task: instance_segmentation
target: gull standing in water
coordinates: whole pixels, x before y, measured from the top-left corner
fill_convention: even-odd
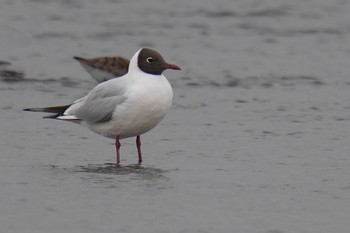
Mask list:
[[[180,70],[178,66],[173,64],[167,63],[162,56],[157,51],[147,48],[143,48],[136,52],[130,61],[127,73],[120,77],[111,79],[101,83],[94,88],[84,97],[75,101],[70,105],[46,107],[42,108],[26,108],[24,111],[55,113],[44,118],[51,118],[80,123],[95,132],[106,137],[115,139],[116,155],[118,165],[120,162],[120,139],[131,137],[136,137],[136,144],[138,152],[138,162],[142,163],[141,143],[140,136],[155,127],[164,117],[170,108],[172,103],[173,93],[171,85],[162,73],[167,69]]]

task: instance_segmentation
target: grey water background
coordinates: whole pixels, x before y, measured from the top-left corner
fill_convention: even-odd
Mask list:
[[[0,0],[0,211],[0,231],[8,233],[114,232],[147,233],[213,233],[229,232],[248,233],[349,233],[350,199],[350,108],[350,2],[342,0],[219,0],[215,1],[125,0],[96,1],[90,0]],[[137,155],[133,139],[122,140],[122,167],[116,168],[111,164],[116,161],[113,141],[95,134],[82,126],[41,118],[42,114],[21,112],[24,107],[66,104],[84,95],[96,84],[72,57],[81,56],[121,55],[129,58],[141,47],[152,47],[161,52],[167,60],[182,67],[182,72],[169,71],[165,73],[174,88],[175,97],[172,109],[158,127],[142,136],[144,159],[143,166],[135,166]]]

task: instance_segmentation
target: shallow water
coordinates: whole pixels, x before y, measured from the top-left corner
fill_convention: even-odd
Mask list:
[[[350,213],[349,105],[349,13],[350,3],[343,1],[310,0],[304,1],[284,1],[222,0],[215,3],[208,1],[105,1],[97,4],[93,1],[33,1],[0,1],[0,112],[2,117],[0,140],[0,224],[2,232],[46,232],[151,232],[190,232],[309,233],[348,232],[348,217]],[[82,96],[96,84],[72,57],[76,55],[90,57],[105,55],[118,55],[129,57],[142,46],[154,47],[162,53],[168,61],[179,65],[183,70],[179,72],[166,71],[166,75],[174,88],[174,105],[165,119],[152,131],[142,136],[144,163],[138,167],[135,139],[122,140],[121,166],[116,167],[113,141],[97,135],[78,125],[42,118],[42,114],[21,112],[24,107],[66,104]]]

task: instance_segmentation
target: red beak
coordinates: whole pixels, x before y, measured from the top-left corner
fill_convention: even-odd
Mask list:
[[[181,70],[181,68],[174,64],[165,63],[162,67],[166,69]]]

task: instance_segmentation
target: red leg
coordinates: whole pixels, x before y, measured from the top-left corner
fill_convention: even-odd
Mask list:
[[[139,134],[136,138],[136,144],[138,152],[138,161],[140,165],[142,163],[142,159],[141,146],[141,141],[140,136]]]
[[[116,153],[117,165],[119,165],[120,161],[120,150],[121,144],[119,140],[119,136],[120,135],[116,136],[115,144],[116,148]]]

